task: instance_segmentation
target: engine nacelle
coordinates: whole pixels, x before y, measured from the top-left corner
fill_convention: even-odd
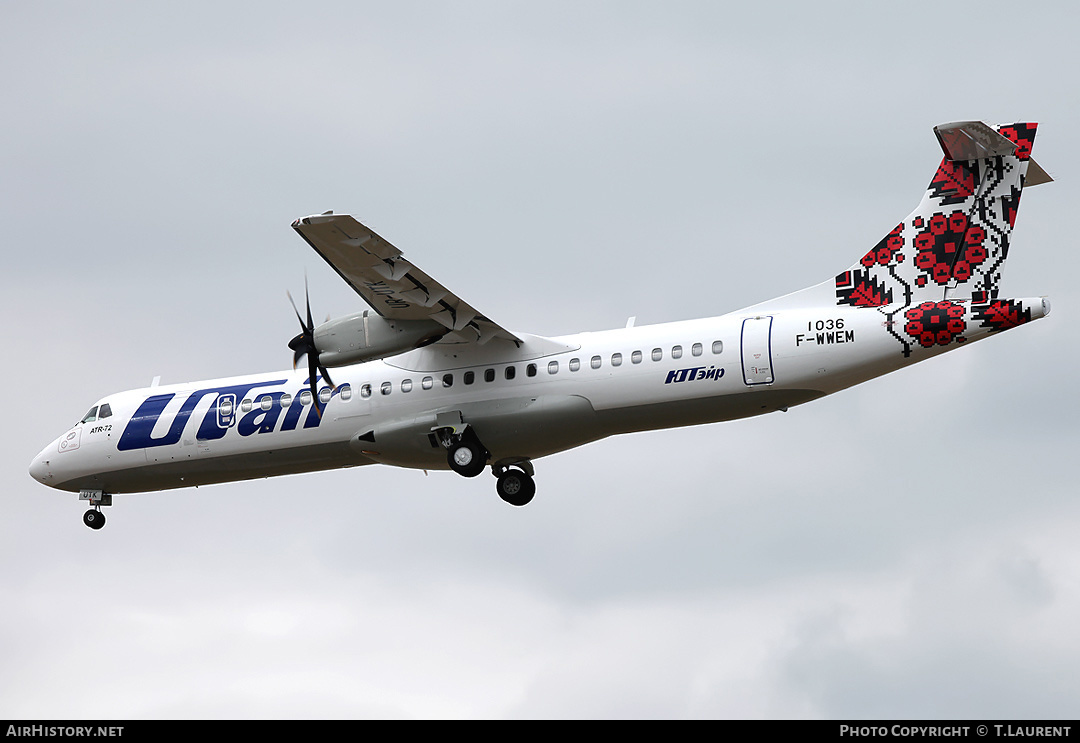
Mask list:
[[[337,367],[391,356],[418,348],[435,341],[448,332],[446,327],[432,320],[390,320],[367,310],[363,312],[328,321],[314,329],[314,343],[319,352],[319,363],[327,367]]]

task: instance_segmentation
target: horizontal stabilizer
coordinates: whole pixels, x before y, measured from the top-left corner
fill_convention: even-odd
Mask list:
[[[1053,178],[1040,166],[1033,160],[1033,159],[1029,160],[1024,185],[1027,187],[1053,182]]]
[[[1017,148],[1017,144],[996,131],[985,123],[977,121],[956,122],[935,126],[934,131],[947,159],[954,161],[980,160],[1001,155],[1012,155]]]

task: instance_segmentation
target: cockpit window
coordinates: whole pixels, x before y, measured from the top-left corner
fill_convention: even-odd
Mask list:
[[[101,405],[99,409],[98,415],[98,419],[103,419],[112,416],[111,405],[107,403]]]
[[[98,406],[93,406],[87,413],[84,417],[81,422],[83,423],[95,421],[97,418]]]

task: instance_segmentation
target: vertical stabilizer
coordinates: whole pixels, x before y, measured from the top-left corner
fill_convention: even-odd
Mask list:
[[[1037,124],[1020,123],[992,128],[980,122],[960,122],[934,127],[945,155],[918,207],[855,264],[835,278],[836,303],[869,307],[898,305],[902,308],[922,302],[949,299],[995,299],[999,293],[1002,270],[1009,251],[1011,234],[1025,181]]]
[[[742,310],[759,314],[784,310],[835,306],[872,309],[884,316],[882,324],[901,345],[904,357],[916,346],[966,339],[960,332],[946,337],[942,330],[947,324],[968,327],[959,315],[969,316],[995,331],[1032,318],[1020,313],[1018,302],[999,298],[1001,278],[1023,187],[1053,180],[1030,158],[1037,123],[1018,123],[993,127],[984,123],[967,121],[940,125],[933,130],[945,154],[917,208],[887,234],[854,265],[824,283]],[[933,334],[919,317],[934,306],[957,316],[932,323]],[[995,324],[990,320],[1007,316],[1016,322]]]

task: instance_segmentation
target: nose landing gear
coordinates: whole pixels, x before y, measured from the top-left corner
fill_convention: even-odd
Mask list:
[[[105,516],[100,510],[94,509],[90,509],[84,513],[83,520],[85,525],[92,529],[97,530],[102,528],[105,523]]]
[[[106,519],[104,515],[101,511],[101,506],[112,506],[112,495],[99,490],[81,490],[79,496],[80,500],[88,500],[93,507],[84,513],[83,517],[83,521],[85,525],[92,529],[97,530],[101,529],[105,524]]]

